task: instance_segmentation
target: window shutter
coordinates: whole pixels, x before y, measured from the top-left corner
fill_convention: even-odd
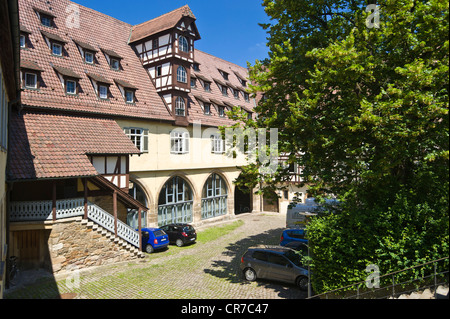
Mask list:
[[[144,129],[143,132],[143,139],[142,152],[146,152],[147,154],[148,150],[148,134],[149,130],[148,129]]]
[[[184,149],[186,153],[189,153],[189,137],[190,137],[188,132],[184,132],[186,133],[183,133],[183,141],[185,145]]]

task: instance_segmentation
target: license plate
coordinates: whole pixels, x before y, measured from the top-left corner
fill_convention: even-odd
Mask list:
[[[189,239],[192,241],[196,239],[194,238]]]
[[[161,241],[166,241],[166,239],[164,238],[162,238]]]

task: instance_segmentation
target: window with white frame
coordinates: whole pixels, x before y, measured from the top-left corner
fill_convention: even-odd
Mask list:
[[[189,47],[187,39],[184,36],[180,36],[179,39],[179,47],[180,51],[185,52],[189,52]]]
[[[187,74],[186,70],[183,66],[179,66],[177,70],[177,80],[178,82],[187,83]]]
[[[125,93],[125,98],[127,103],[134,103],[135,101],[134,91],[130,90],[126,90]]]
[[[66,80],[66,93],[68,94],[75,95],[77,92],[76,88],[77,84],[76,81],[72,80]]]
[[[181,97],[177,97],[175,104],[175,114],[178,116],[185,116],[185,102],[183,98]]]
[[[94,54],[92,52],[86,51],[85,52],[85,62],[91,64],[95,63],[94,62]]]
[[[148,131],[147,129],[139,128],[125,128],[124,130],[125,134],[129,137],[134,144],[140,151],[144,153],[148,152]]]
[[[98,86],[99,98],[103,99],[107,99],[108,97],[108,87],[104,85],[100,85]]]
[[[185,131],[180,131],[174,130],[176,131],[172,131],[170,136],[171,140],[171,153],[176,154],[182,154],[189,153],[189,133]]]
[[[211,152],[217,154],[217,153],[220,154],[225,152],[225,145],[224,140],[223,140],[221,135],[219,134],[213,134],[210,136],[211,140]]]
[[[58,56],[62,56],[62,45],[58,43],[53,42],[52,45],[52,54]]]
[[[23,34],[21,34],[20,37],[20,47],[22,48],[26,48],[26,36]]]
[[[32,73],[26,72],[25,75],[25,88],[37,89],[37,75],[36,73]]]
[[[211,104],[207,103],[205,103],[203,104],[204,110],[204,114],[207,115],[211,115]]]

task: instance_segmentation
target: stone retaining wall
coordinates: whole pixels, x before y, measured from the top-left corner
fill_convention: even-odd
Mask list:
[[[116,263],[119,262],[131,260],[138,258],[134,253],[123,248],[112,240],[89,227],[81,223],[81,218],[73,218],[64,220],[54,223],[49,237],[48,244],[53,273],[57,273],[66,271]]]

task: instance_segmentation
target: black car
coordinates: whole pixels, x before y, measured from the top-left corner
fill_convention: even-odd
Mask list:
[[[195,229],[191,225],[187,224],[179,223],[174,224],[170,224],[160,227],[164,232],[168,234],[170,243],[175,244],[179,247],[183,246],[189,243],[195,243],[197,236]]]

